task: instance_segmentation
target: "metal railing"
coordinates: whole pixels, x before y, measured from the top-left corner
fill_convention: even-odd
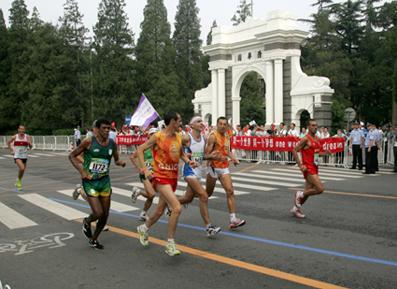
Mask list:
[[[60,151],[66,151],[70,150],[73,146],[74,142],[74,137],[72,136],[31,136],[32,140],[33,149],[45,150]],[[12,137],[10,136],[0,136],[0,147],[3,148],[7,148],[7,141]]]

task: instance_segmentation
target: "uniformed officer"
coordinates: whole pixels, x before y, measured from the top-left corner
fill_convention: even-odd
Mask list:
[[[364,173],[365,174],[375,174],[375,162],[376,158],[375,154],[377,153],[376,146],[376,134],[374,125],[370,123],[367,124],[368,131],[367,135],[365,139],[365,143],[366,161],[366,169]]]
[[[396,172],[397,174],[397,126],[395,126],[392,132],[391,141],[390,145],[393,145],[394,163],[394,172]]]
[[[352,151],[353,157],[353,161],[351,169],[356,169],[357,161],[358,163],[358,169],[362,171],[363,165],[362,154],[362,150],[364,142],[364,135],[363,131],[359,129],[359,124],[358,122],[354,122],[352,131],[350,132],[349,141],[350,142],[349,147]]]

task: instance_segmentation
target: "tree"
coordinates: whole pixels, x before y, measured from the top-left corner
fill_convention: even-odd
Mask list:
[[[193,106],[191,100],[193,99],[195,91],[203,87],[203,76],[201,60],[203,56],[201,49],[202,42],[200,38],[200,21],[198,17],[199,8],[198,10],[195,0],[180,0],[175,19],[175,30],[173,36],[173,42],[176,52],[176,70],[179,80],[179,94],[184,97],[182,99],[184,103],[181,107],[184,110],[179,112],[186,118],[191,116],[193,112]]]
[[[8,128],[8,122],[7,113],[4,109],[9,106],[7,102],[11,99],[7,97],[8,92],[8,85],[10,74],[10,61],[8,51],[9,40],[7,28],[5,22],[3,15],[3,12],[0,8],[0,133],[4,133]]]
[[[183,102],[179,94],[178,83],[178,78],[175,65],[175,49],[170,38],[171,29],[167,19],[167,12],[162,0],[148,0],[144,10],[144,19],[141,25],[142,29],[136,47],[136,74],[137,86],[140,92],[145,93],[159,113],[161,115],[170,110],[175,110],[179,112],[184,111]]]
[[[234,27],[242,22],[245,22],[247,18],[252,16],[252,3],[247,3],[247,0],[240,0],[240,3],[236,12],[231,19],[231,22],[232,20]]]
[[[263,94],[263,90],[261,86],[263,85],[263,80],[261,80],[256,72],[251,72],[245,77],[241,86],[240,92],[241,100],[241,114],[240,121],[242,125],[247,125],[250,121],[255,120],[259,124],[265,122],[265,112],[264,103],[265,97]]]
[[[133,65],[134,40],[132,31],[129,27],[128,20],[125,10],[126,5],[124,0],[102,0],[99,5],[98,20],[94,28],[94,38],[93,47],[96,51],[93,55],[94,87],[95,102],[94,111],[96,116],[100,115],[110,117],[114,120],[118,121],[122,121],[127,113],[131,112],[133,98],[138,99],[138,95],[134,95]]]

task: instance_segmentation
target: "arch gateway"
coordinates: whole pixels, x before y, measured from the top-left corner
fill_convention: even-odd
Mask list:
[[[206,88],[196,91],[193,101],[195,113],[200,114],[207,121],[212,119],[212,123],[220,116],[225,116],[232,119],[233,128],[240,122],[240,89],[246,75],[251,72],[256,72],[265,82],[265,92],[266,125],[293,122],[299,127],[302,112],[306,111],[317,120],[319,126],[331,126],[331,100],[334,90],[330,88],[329,78],[316,76],[308,76],[301,70],[300,59],[301,54],[300,45],[308,33],[300,29],[297,20],[287,11],[274,11],[268,14],[267,19],[249,19],[244,23],[231,27],[215,27],[212,32],[212,44],[203,48],[204,52],[210,56],[209,69],[211,73],[211,82]]]

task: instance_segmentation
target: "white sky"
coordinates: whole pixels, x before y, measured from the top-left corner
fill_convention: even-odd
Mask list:
[[[240,1],[238,0],[196,0],[197,5],[200,10],[199,15],[201,22],[201,38],[205,41],[207,35],[214,19],[219,25],[231,25],[231,19],[235,12]],[[313,0],[254,0],[254,17],[259,18],[265,18],[268,12],[275,10],[289,10],[298,18],[307,18],[316,10],[311,7],[311,3],[316,2]],[[67,0],[24,0],[30,12],[35,5],[39,11],[42,20],[56,24],[60,16],[63,15],[63,5]],[[126,4],[126,13],[128,14],[130,27],[135,35],[137,41],[140,30],[140,24],[143,20],[143,10],[147,2],[146,0],[125,0]],[[84,15],[83,21],[85,26],[90,30],[90,35],[92,32],[92,28],[95,24],[97,20],[97,12],[100,0],[78,0],[80,12]],[[168,19],[173,30],[175,19],[175,14],[179,0],[163,0],[168,12]],[[3,11],[8,26],[9,10],[11,6],[12,0],[0,0],[0,7]],[[307,26],[303,29],[308,30]]]

